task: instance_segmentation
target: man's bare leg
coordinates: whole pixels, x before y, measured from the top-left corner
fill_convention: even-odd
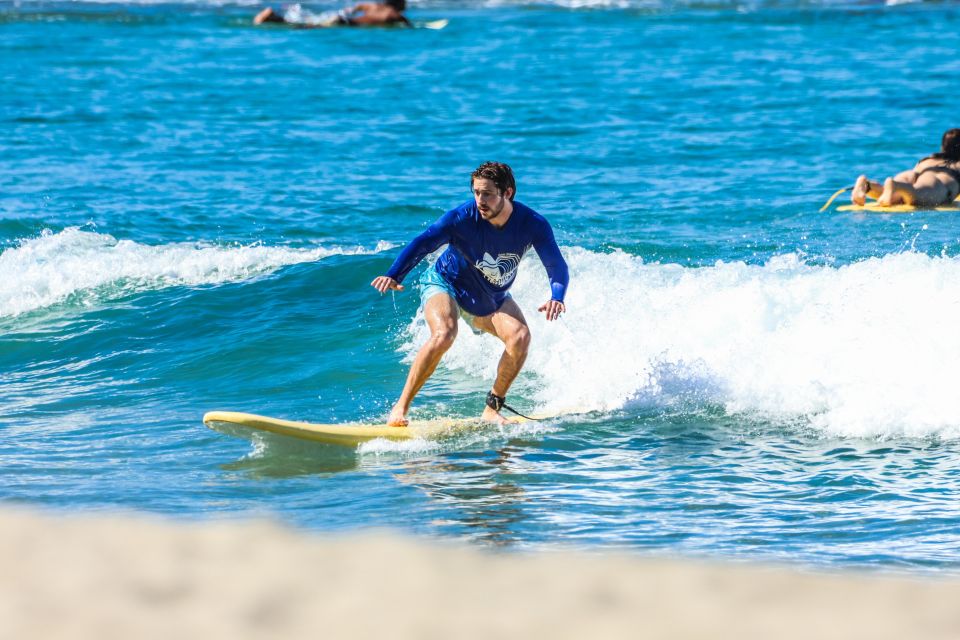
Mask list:
[[[878,183],[871,182],[865,174],[858,177],[854,187],[851,196],[852,203],[861,206],[865,204],[867,196],[874,198],[878,197],[882,191],[882,186]]]
[[[459,316],[459,309],[453,298],[446,294],[438,294],[429,298],[424,307],[424,315],[431,332],[431,336],[418,353],[410,370],[404,387],[399,399],[393,407],[387,419],[388,426],[404,426],[408,424],[406,415],[414,398],[426,381],[432,375],[444,354],[454,343],[457,333],[457,324]]]
[[[494,395],[505,397],[510,387],[521,370],[526,359],[531,338],[530,332],[520,308],[512,298],[508,298],[499,310],[488,316],[475,318],[474,324],[477,328],[494,335],[504,342],[505,349],[499,361],[497,376],[492,388]],[[508,419],[487,405],[481,416],[481,420],[502,424],[509,423]]]

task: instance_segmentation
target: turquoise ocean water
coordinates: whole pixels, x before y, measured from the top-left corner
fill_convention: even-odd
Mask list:
[[[864,171],[879,180],[937,149],[942,131],[958,125],[959,5],[797,2],[426,2],[411,5],[413,20],[450,19],[445,30],[300,30],[249,26],[256,4],[0,3],[0,501],[72,512],[127,510],[195,519],[269,516],[308,530],[346,532],[373,527],[519,549],[566,546],[782,562],[957,572],[960,555],[960,216],[930,212],[893,216],[817,212],[828,196]],[[549,326],[534,310],[546,298],[546,279],[535,256],[527,257],[513,291],[535,333],[531,356],[510,400],[531,411],[578,407],[589,413],[532,426],[486,427],[435,442],[370,443],[353,452],[274,438],[252,443],[204,428],[202,413],[225,408],[314,421],[375,420],[389,411],[424,332],[415,291],[379,297],[367,283],[387,268],[400,247],[444,211],[469,198],[468,172],[487,158],[509,162],[519,178],[518,198],[549,217],[572,270],[567,315]],[[414,417],[478,415],[500,351],[496,341],[464,332],[415,406]]]

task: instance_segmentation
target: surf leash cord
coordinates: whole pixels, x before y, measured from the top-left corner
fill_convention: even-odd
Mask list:
[[[499,413],[502,409],[506,409],[516,415],[531,421],[537,421],[538,419],[523,414],[505,404],[505,396],[498,396],[491,391],[487,394],[486,401],[486,405]]]
[[[851,185],[853,186],[846,187],[835,192],[824,205],[820,208],[819,212],[823,212],[829,207],[838,196],[845,192],[853,189],[855,185]]]

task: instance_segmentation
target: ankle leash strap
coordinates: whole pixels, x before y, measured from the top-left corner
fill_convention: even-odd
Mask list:
[[[500,412],[503,408],[519,416],[528,420],[537,421],[538,419],[527,416],[517,411],[508,405],[505,404],[505,396],[501,396],[495,395],[492,391],[487,394],[486,401],[486,405],[495,411]]]

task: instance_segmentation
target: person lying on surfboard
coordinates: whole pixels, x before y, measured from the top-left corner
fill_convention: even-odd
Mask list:
[[[859,176],[852,191],[851,200],[855,205],[864,205],[867,196],[876,198],[878,206],[887,206],[902,204],[924,207],[933,207],[952,203],[960,194],[960,128],[947,130],[942,136],[941,151],[920,160],[914,168],[886,179],[883,184],[870,181],[866,175]]]
[[[402,13],[406,7],[406,0],[383,0],[383,2],[364,2],[336,12],[328,12],[321,14],[312,14],[301,9],[299,4],[294,5],[281,15],[277,13],[270,7],[264,9],[253,18],[254,25],[266,23],[285,23],[307,28],[314,27],[353,26],[376,26],[399,25],[412,26],[410,22]]]
[[[516,186],[511,168],[503,163],[485,162],[470,175],[473,199],[447,212],[403,249],[385,275],[375,278],[370,284],[382,294],[390,290],[403,290],[402,280],[423,258],[445,244],[449,245],[435,263],[426,269],[420,279],[424,315],[430,330],[430,338],[417,354],[401,394],[388,416],[387,425],[402,426],[409,424],[406,415],[414,398],[456,338],[458,318],[462,317],[475,333],[486,332],[498,337],[505,346],[481,419],[502,424],[507,422],[500,412],[509,388],[524,364],[530,341],[530,332],[522,311],[509,293],[524,253],[533,246],[545,268],[550,282],[551,296],[538,310],[551,322],[566,310],[564,299],[569,280],[568,269],[556,243],[551,226],[544,217],[522,203],[514,201]]]

